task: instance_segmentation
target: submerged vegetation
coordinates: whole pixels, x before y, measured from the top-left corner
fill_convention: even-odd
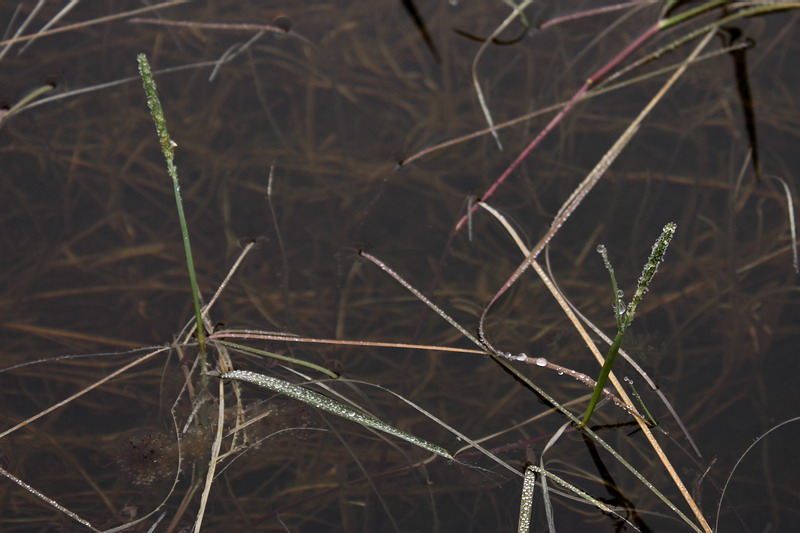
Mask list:
[[[797,4],[789,2],[666,2],[590,3],[572,11],[557,3],[400,3],[275,7],[269,22],[239,4],[178,2],[102,7],[86,2],[0,4],[5,109],[0,118],[3,178],[3,353],[0,370],[5,415],[0,431],[0,530],[11,531],[91,530],[96,531],[528,531],[753,531],[785,529],[796,522],[796,439],[775,437],[796,429],[797,280],[794,177],[800,112],[794,104]]]

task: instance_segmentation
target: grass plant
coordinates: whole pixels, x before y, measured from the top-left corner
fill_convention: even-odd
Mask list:
[[[206,334],[201,311],[201,296],[196,276],[188,227],[184,212],[177,172],[177,168],[174,162],[174,152],[177,145],[171,138],[167,128],[166,121],[150,66],[144,54],[139,54],[137,59],[140,73],[143,83],[148,105],[155,125],[161,150],[166,162],[167,172],[171,180],[175,197],[176,207],[184,249],[186,263],[191,289],[192,302],[195,316],[195,330],[197,337],[201,376],[206,376],[208,371],[206,351]]]
[[[614,315],[617,327],[617,333],[607,354],[586,412],[581,423],[584,426],[588,424],[605,386],[624,339],[625,332],[632,322],[637,308],[641,302],[644,295],[648,290],[659,265],[674,234],[676,227],[674,223],[668,223],[663,229],[661,234],[653,246],[650,256],[639,279],[635,293],[627,307],[622,298],[622,293],[617,284],[614,270],[608,257],[608,252],[604,245],[598,245],[598,252],[602,257],[611,279]]]
[[[3,203],[4,355],[0,368],[5,416],[0,432],[0,530],[14,532],[79,527],[94,531],[390,531],[532,530],[721,531],[791,524],[785,467],[762,472],[752,465],[783,464],[793,451],[771,437],[797,421],[791,389],[777,383],[794,368],[783,344],[792,346],[797,259],[791,165],[780,160],[779,129],[796,142],[792,107],[764,97],[740,77],[791,50],[785,27],[797,19],[796,2],[720,2],[632,2],[579,12],[537,12],[534,2],[466,6],[376,5],[281,7],[272,23],[259,22],[242,6],[177,2],[88,16],[88,3],[10,7],[0,63],[15,83],[0,133],[5,137]],[[51,83],[10,53],[42,61],[60,36],[122,49],[129,68],[87,84],[90,66],[65,48],[66,79]],[[133,71],[133,45],[148,52],[137,59],[170,183],[149,153],[153,134]],[[650,238],[668,220],[627,306],[619,298]],[[762,488],[770,504],[738,512],[741,481]],[[605,241],[617,267],[603,254],[615,301],[608,311],[608,284],[592,254]],[[705,67],[735,54],[748,57],[720,73]],[[405,146],[396,172],[384,151]],[[757,34],[771,45],[719,37]],[[730,135],[730,146],[719,149],[721,130]],[[668,244],[671,256],[653,281]],[[135,18],[158,9],[159,20]],[[487,35],[480,45],[463,37]],[[741,458],[728,452],[741,442]]]

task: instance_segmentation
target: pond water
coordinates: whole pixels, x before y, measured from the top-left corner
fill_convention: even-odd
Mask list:
[[[203,531],[508,531],[516,528],[523,467],[530,459],[616,510],[612,517],[550,480],[553,519],[559,531],[687,531],[691,528],[608,453],[573,427],[547,446],[567,420],[486,354],[448,351],[481,349],[358,251],[379,259],[475,335],[484,308],[524,259],[502,224],[479,208],[457,234],[453,227],[479,197],[503,214],[529,248],[545,235],[562,205],[700,39],[611,82],[634,81],[579,102],[489,198],[485,193],[556,114],[534,112],[569,100],[585,80],[655,23],[662,5],[643,2],[600,14],[604,2],[547,3],[531,8],[481,51],[482,44],[512,11],[501,2],[303,2],[291,8],[276,2],[171,2],[146,11],[141,2],[80,2],[52,27],[77,26],[10,45],[0,58],[0,103],[10,107],[37,88],[48,88],[25,109],[4,114],[0,128],[2,411],[0,434],[0,530],[63,531],[84,527],[47,501],[54,500],[102,531],[140,519],[130,530],[178,531],[196,524],[218,412],[223,416],[222,454],[201,523]],[[784,531],[796,524],[799,428],[798,295],[786,189],[795,208],[799,126],[796,12],[733,21],[702,53],[752,41],[744,56],[721,52],[687,68],[539,258],[572,306],[613,338],[612,286],[596,247],[605,244],[627,303],[652,245],[667,221],[677,222],[677,233],[622,345],[671,403],[679,421],[629,364],[618,360],[615,374],[629,378],[658,425],[654,434],[713,529],[720,531]],[[255,243],[210,311],[210,328],[232,341],[314,363],[340,374],[336,381],[306,368],[233,349],[233,365],[297,383],[324,379],[314,390],[344,397],[380,419],[455,453],[457,461],[435,459],[418,447],[255,387],[242,385],[240,410],[229,383],[221,407],[216,377],[204,388],[198,377],[196,343],[185,336],[193,311],[175,200],[137,73],[136,54],[145,52],[154,70],[171,134],[201,293],[208,303],[247,244]],[[484,334],[499,351],[528,354],[596,378],[600,367],[540,278],[530,269],[487,311]],[[696,524],[695,517],[631,416],[607,402],[592,417],[592,428]],[[547,368],[509,363],[580,418],[592,389]],[[0,2],[5,39],[37,32],[66,5]],[[718,12],[652,36],[625,65],[716,19]],[[474,71],[495,124],[533,115],[498,130],[502,151],[488,132],[473,81],[473,61]],[[541,486],[535,491],[533,531],[547,528]],[[747,126],[741,95],[750,90],[757,150]],[[13,431],[18,424],[96,383],[97,387]],[[456,431],[492,450],[502,465],[457,436]],[[274,333],[271,339],[243,339],[242,330]],[[255,421],[232,437],[238,416]],[[280,334],[325,342],[285,342]],[[744,455],[755,439],[787,420]],[[11,482],[19,478],[45,497]],[[339,342],[395,343],[391,347]]]

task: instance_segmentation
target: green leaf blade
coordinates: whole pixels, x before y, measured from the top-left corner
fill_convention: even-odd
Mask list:
[[[374,417],[358,411],[344,404],[317,392],[283,380],[254,372],[241,370],[234,370],[220,375],[224,379],[233,379],[250,383],[280,393],[327,412],[399,438],[449,460],[454,460],[453,456],[443,448],[387,424]]]

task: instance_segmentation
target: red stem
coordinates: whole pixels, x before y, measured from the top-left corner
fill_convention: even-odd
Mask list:
[[[589,77],[583,85],[562,109],[529,144],[480,198],[479,201],[486,201],[520,164],[563,119],[580,99],[590,88],[604,77],[660,29],[659,22],[649,28],[631,43],[623,49],[620,53]],[[478,208],[477,201],[459,221],[454,228],[454,233],[458,233]]]

